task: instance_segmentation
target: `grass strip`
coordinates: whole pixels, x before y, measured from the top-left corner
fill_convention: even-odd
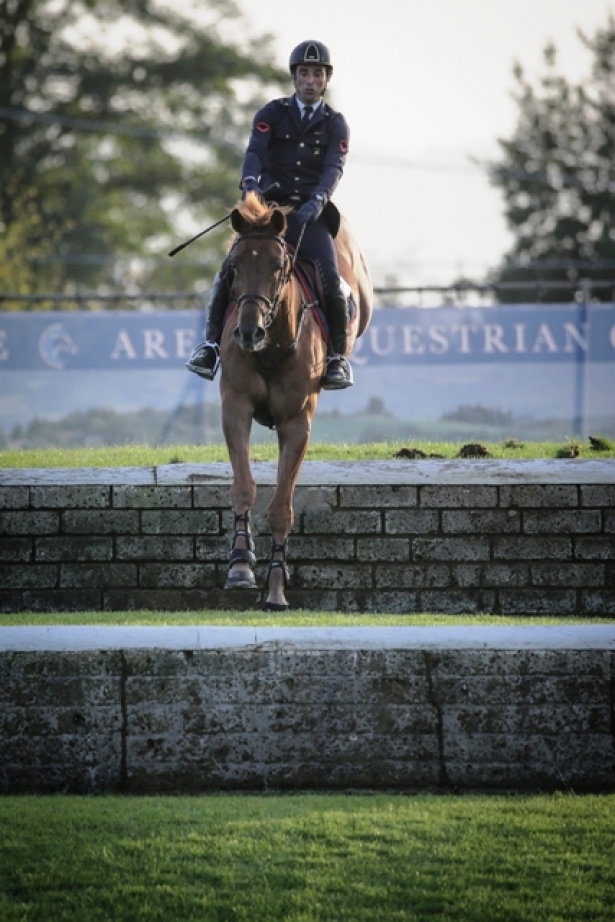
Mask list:
[[[0,800],[0,917],[5,922],[131,922],[248,920],[252,922],[329,922],[391,922],[432,918],[462,922],[581,922],[611,922],[615,895],[615,795],[491,796],[300,795],[214,795],[191,797],[5,797]]]
[[[195,463],[228,462],[228,454],[225,444],[209,445],[168,445],[155,447],[138,445],[10,450],[0,452],[0,468],[76,468],[125,466],[150,467],[173,463]],[[464,442],[434,442],[410,439],[404,442],[354,443],[314,443],[309,447],[306,460],[355,461],[397,460],[401,464],[412,464],[407,458],[395,458],[400,449],[412,447],[421,451],[427,456],[440,454],[445,460],[457,457]],[[517,443],[512,444],[508,442],[486,442],[480,443],[494,459],[543,459],[560,457],[570,449],[579,457],[615,458],[615,445],[605,440],[606,450],[596,452],[589,443],[572,440],[564,444],[550,441]],[[277,444],[263,443],[251,445],[251,456],[254,461],[277,461]],[[466,463],[473,463],[470,457]]]
[[[181,626],[207,626],[318,627],[463,626],[551,626],[613,623],[613,618],[561,616],[505,616],[482,614],[454,615],[426,613],[410,614],[357,614],[295,610],[284,613],[268,613],[257,611],[164,611],[137,610],[133,611],[25,612],[0,614],[0,626],[52,625]]]

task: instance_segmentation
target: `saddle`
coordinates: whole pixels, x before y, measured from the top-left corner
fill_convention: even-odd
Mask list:
[[[321,274],[316,263],[312,260],[299,258],[295,264],[294,271],[306,298],[313,311],[315,317],[327,346],[330,346],[330,335],[328,322],[322,306],[326,302]],[[352,290],[344,278],[340,276],[341,288],[347,300],[348,308],[348,326],[350,327],[356,320],[358,313]]]

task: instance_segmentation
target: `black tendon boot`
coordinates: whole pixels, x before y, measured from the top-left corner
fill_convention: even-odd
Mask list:
[[[218,370],[220,362],[219,351],[219,339],[222,330],[223,322],[229,299],[229,288],[224,265],[216,275],[213,283],[207,308],[206,331],[206,340],[198,345],[194,350],[185,367],[208,380],[213,380]]]
[[[353,379],[352,370],[346,356],[348,334],[347,329],[349,317],[347,300],[340,287],[327,298],[326,314],[330,329],[332,348],[334,354],[328,357],[326,370],[322,383],[323,389],[342,389],[353,385]]]

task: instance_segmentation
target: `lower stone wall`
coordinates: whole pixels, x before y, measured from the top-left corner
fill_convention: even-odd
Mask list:
[[[402,628],[280,632],[249,629],[175,629],[169,636],[160,628],[40,628],[0,628],[0,789],[4,792],[195,792],[213,790],[384,789],[441,791],[531,789],[615,790],[615,629],[596,624],[585,628],[461,629]],[[88,643],[76,643],[87,630],[94,631]],[[58,631],[69,643],[55,643]]]
[[[290,603],[294,608],[354,612],[472,612],[601,616],[615,614],[615,461],[580,460],[539,462],[396,462],[371,464],[305,462],[295,497],[296,521],[289,541]],[[229,497],[229,465],[175,465],[156,468],[100,471],[0,471],[0,611],[258,608],[261,597],[258,591],[224,592],[232,524]],[[275,484],[275,464],[253,465],[259,488],[253,519],[258,558],[257,577],[262,587],[270,543],[266,512]]]

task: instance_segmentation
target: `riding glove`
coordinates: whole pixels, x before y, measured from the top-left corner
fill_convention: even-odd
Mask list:
[[[324,205],[324,200],[320,197],[312,197],[298,210],[297,215],[298,219],[301,224],[306,223],[313,223],[317,221],[323,211]]]
[[[262,198],[263,194],[261,189],[259,185],[255,179],[251,178],[247,178],[241,183],[242,193],[242,201],[248,192],[253,192]]]

